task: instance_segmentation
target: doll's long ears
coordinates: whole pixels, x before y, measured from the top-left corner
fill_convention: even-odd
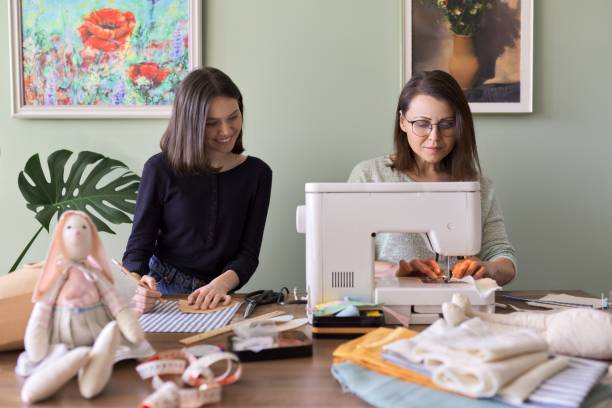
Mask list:
[[[100,270],[108,281],[113,283],[112,272],[106,253],[98,232],[97,228],[89,216],[85,213],[80,212],[79,214],[82,215],[88,224],[92,233],[92,246],[88,260],[95,268]]]
[[[51,241],[43,269],[33,293],[33,303],[43,298],[47,291],[52,285],[53,281],[57,278],[57,263],[63,256],[63,243],[62,232],[68,219],[77,212],[74,211],[66,211],[61,216],[53,232]]]

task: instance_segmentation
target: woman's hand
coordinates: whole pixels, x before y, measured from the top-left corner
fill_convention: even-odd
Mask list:
[[[474,257],[470,257],[459,261],[453,268],[452,273],[453,278],[460,279],[466,276],[472,276],[476,279],[490,278],[494,279],[495,269],[492,264]]]
[[[395,275],[399,277],[404,276],[422,276],[424,275],[433,280],[439,281],[444,279],[444,275],[438,263],[434,259],[430,258],[425,260],[413,259],[409,261],[403,260],[399,261],[399,267],[397,270]]]
[[[483,261],[475,257],[470,257],[459,262],[455,265],[452,272],[453,278],[460,279],[465,276],[473,276],[475,279],[490,278],[496,281],[498,285],[502,286],[510,282],[514,278],[516,273],[514,265],[512,261],[503,257],[488,261]]]
[[[231,301],[231,296],[226,293],[230,290],[223,284],[218,282],[212,281],[212,282],[193,291],[188,297],[188,304],[193,305],[197,309],[212,309],[219,305],[229,305]]]

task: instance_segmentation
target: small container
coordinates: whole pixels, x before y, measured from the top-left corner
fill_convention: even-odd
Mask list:
[[[384,326],[385,322],[385,317],[382,309],[363,308],[359,308],[360,316],[342,317],[338,317],[334,315],[328,316],[313,316],[312,333],[314,338],[352,338],[360,336],[379,327]]]
[[[278,333],[274,347],[262,349],[258,351],[246,350],[235,350],[234,343],[239,339],[235,336],[228,338],[228,346],[229,350],[237,355],[242,362],[269,360],[302,357],[308,357],[312,356],[312,341],[305,334],[300,331],[295,331],[292,330]]]

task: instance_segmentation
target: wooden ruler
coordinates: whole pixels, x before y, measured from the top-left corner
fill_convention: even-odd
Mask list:
[[[263,320],[271,318],[285,314],[285,311],[278,310],[251,318],[245,319],[238,322],[232,323],[226,326],[219,328],[206,332],[195,335],[179,340],[180,343],[188,345],[201,341],[205,339],[219,335],[230,331],[238,325],[248,322],[259,320]]]

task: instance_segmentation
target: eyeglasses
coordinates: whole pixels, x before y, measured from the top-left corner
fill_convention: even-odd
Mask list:
[[[417,120],[411,121],[406,119],[407,122],[411,124],[413,132],[417,137],[426,137],[432,132],[433,126],[437,126],[439,133],[446,136],[452,134],[452,130],[456,129],[455,128],[455,120],[444,120],[437,123],[432,123],[426,120]]]

